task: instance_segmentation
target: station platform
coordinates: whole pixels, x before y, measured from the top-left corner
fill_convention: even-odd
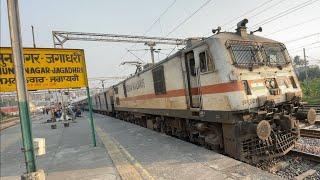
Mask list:
[[[46,154],[42,156],[37,157],[37,167],[44,170],[46,174],[46,179],[139,179],[267,179],[281,179],[271,174],[239,161],[184,141],[126,122],[111,117],[95,114],[94,117],[97,135],[97,147],[92,147],[91,135],[88,121],[86,117],[77,118],[75,123],[70,123],[70,126],[65,128],[62,124],[57,124],[57,129],[51,129],[49,123],[44,123],[47,117],[43,117],[43,120],[37,121],[33,121],[33,132],[34,138],[46,138]],[[21,151],[21,141],[20,126],[18,125],[1,131],[1,180],[18,179],[25,171],[24,157]]]

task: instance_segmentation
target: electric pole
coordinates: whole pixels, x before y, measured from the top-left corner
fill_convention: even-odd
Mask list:
[[[35,39],[34,33],[34,29],[33,25],[31,25],[32,31],[33,45],[34,48],[36,48]]]
[[[25,77],[24,60],[20,24],[18,4],[18,0],[7,0],[8,14],[9,25],[11,42],[15,72],[16,86],[17,93],[19,105],[19,113],[21,126],[23,146],[23,150],[25,158],[27,173],[32,173],[37,171],[33,144],[32,129],[30,120],[30,116],[28,100],[27,95],[26,81]]]
[[[307,66],[307,62],[306,57],[305,48],[303,48],[304,60],[305,64],[304,62],[305,72],[305,76],[307,83],[308,81],[308,77]]]
[[[103,92],[105,88],[104,83],[105,80],[101,80],[102,86]]]
[[[303,48],[304,60],[305,75],[306,87],[307,92],[305,93],[309,94],[309,90],[308,77],[307,61],[306,57],[305,48]]]

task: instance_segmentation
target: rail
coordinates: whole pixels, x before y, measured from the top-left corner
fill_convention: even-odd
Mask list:
[[[305,152],[297,150],[292,150],[290,151],[289,151],[288,155],[297,156],[305,158],[311,161],[313,161],[319,163],[320,163],[320,156],[318,155]]]
[[[305,137],[320,138],[320,129],[300,129],[300,136]]]
[[[14,118],[10,118],[6,120],[3,120],[0,124],[0,131],[4,130],[5,129],[15,125],[19,123],[20,120],[19,117],[12,117]]]
[[[15,117],[8,119],[1,122],[0,125],[0,131],[1,131],[8,128],[16,125],[20,123],[20,117]],[[32,115],[31,118],[33,121],[34,119],[36,116],[37,115]]]
[[[307,111],[311,108],[314,108],[316,111],[317,115],[320,115],[320,104],[308,104],[304,105],[302,110],[306,112],[309,112]]]

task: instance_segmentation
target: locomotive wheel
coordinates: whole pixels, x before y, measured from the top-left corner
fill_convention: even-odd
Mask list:
[[[316,119],[316,113],[315,109],[311,108],[310,108],[307,114],[307,119],[308,123],[313,125],[315,123]]]
[[[271,133],[271,126],[268,121],[264,120],[263,120],[259,122],[257,126],[256,130],[258,137],[262,140],[267,140],[269,137]]]

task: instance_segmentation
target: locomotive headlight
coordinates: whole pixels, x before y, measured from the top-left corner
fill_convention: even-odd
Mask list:
[[[262,140],[266,140],[270,137],[271,131],[271,126],[269,122],[265,120],[263,120],[259,122],[256,128],[256,132],[258,137]]]
[[[312,108],[310,108],[307,114],[307,120],[309,124],[314,124],[315,123],[317,114],[316,115],[316,110]]]

